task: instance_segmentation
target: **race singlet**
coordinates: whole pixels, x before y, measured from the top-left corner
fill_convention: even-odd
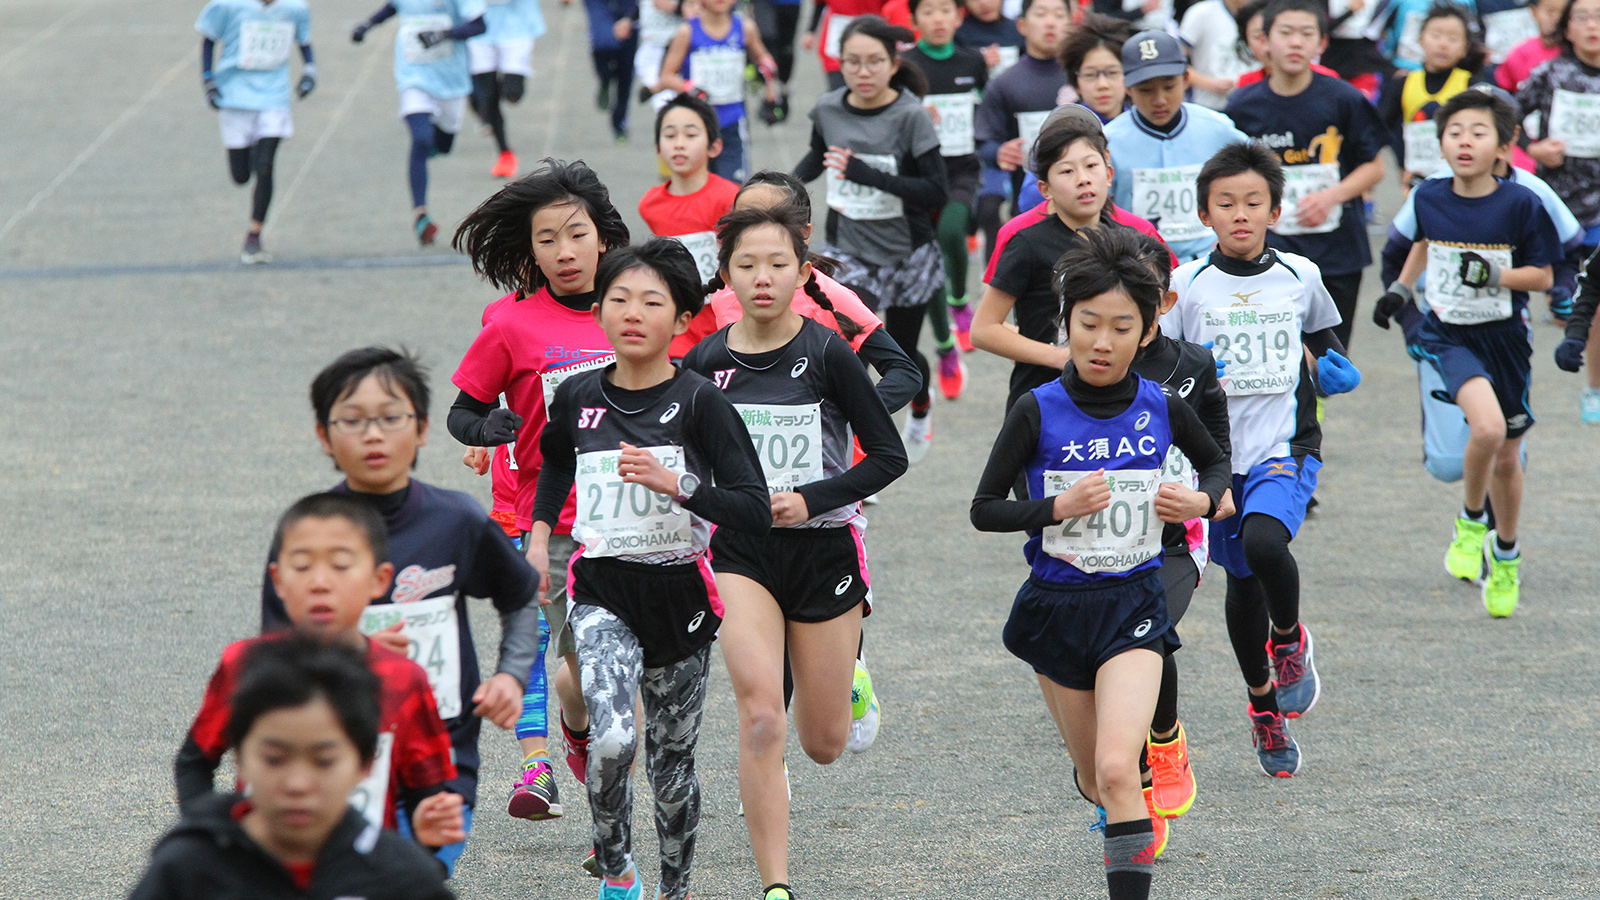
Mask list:
[[[974,91],[955,94],[932,94],[924,97],[924,103],[937,112],[936,130],[940,141],[941,155],[947,157],[965,156],[975,152],[974,113],[978,97]]]
[[[743,101],[743,83],[746,64],[746,53],[732,48],[718,47],[695,50],[690,55],[690,71],[693,82],[707,93],[709,101],[714,107],[739,103]]]
[[[1197,164],[1189,166],[1155,169],[1133,169],[1133,205],[1135,214],[1156,224],[1161,238],[1169,243],[1194,240],[1212,234],[1198,219],[1195,187],[1202,165]]]
[[[1485,42],[1490,52],[1490,62],[1497,65],[1505,61],[1510,51],[1520,44],[1540,34],[1539,26],[1530,7],[1522,7],[1484,14]]]
[[[592,369],[605,367],[615,361],[615,353],[606,353],[596,358],[542,372],[541,378],[545,408],[548,412],[557,388],[562,383],[574,375]]]
[[[693,548],[692,516],[671,498],[639,484],[624,482],[618,471],[621,450],[587,451],[578,455],[576,476],[577,508],[572,536],[584,546],[584,557],[630,556],[688,550]],[[682,447],[673,446],[646,447],[664,467],[678,474],[685,472]]]
[[[1259,299],[1253,294],[1229,307],[1209,307],[1201,310],[1202,318],[1198,342],[1213,341],[1212,355],[1228,364],[1221,383],[1229,397],[1281,393],[1295,388],[1302,359],[1301,332],[1295,308],[1288,299]]]
[[[400,15],[398,38],[405,62],[417,65],[425,65],[452,58],[455,46],[449,41],[442,41],[430,48],[425,48],[417,36],[425,31],[447,31],[453,26],[449,14],[428,14],[424,15]]]
[[[1111,500],[1107,509],[1085,516],[1072,518],[1042,530],[1042,548],[1046,552],[1088,573],[1115,573],[1127,571],[1161,554],[1163,550],[1161,540],[1164,524],[1154,510],[1153,501],[1162,480],[1162,469],[1107,471],[1104,476],[1111,488]],[[1044,470],[1043,489],[1045,496],[1052,497],[1065,491],[1080,478],[1095,475],[1093,471]]]
[[[1297,222],[1300,198],[1336,186],[1341,181],[1338,163],[1311,163],[1284,167],[1285,182],[1281,214],[1273,230],[1284,236],[1330,233],[1338,228],[1342,219],[1342,204],[1334,204],[1323,222],[1316,226],[1303,226]]]
[[[393,732],[383,732],[379,735],[369,775],[358,784],[349,797],[349,802],[366,820],[370,825],[380,828],[384,825],[385,812],[388,805],[394,736]]]
[[[848,180],[843,173],[830,169],[827,184],[827,205],[847,218],[857,221],[869,221],[901,218],[905,215],[902,198],[880,189]],[[873,168],[891,175],[898,175],[898,160],[894,155],[856,153],[852,155]]]
[[[674,236],[694,257],[702,283],[709,283],[718,272],[718,243],[714,230]]]
[[[838,60],[844,31],[856,17],[834,14],[830,12],[825,26],[827,31],[823,46],[823,56],[833,60]]]
[[[1600,158],[1600,95],[1578,93],[1557,88],[1553,97],[1548,128],[1548,137],[1564,142],[1566,146],[1566,156],[1587,159]]]
[[[745,423],[762,466],[770,493],[794,491],[799,487],[820,480],[823,476],[821,414],[820,403],[798,405],[734,404]]]
[[[1438,138],[1436,121],[1429,120],[1404,123],[1403,128],[1404,152],[1404,166],[1407,171],[1427,177],[1440,171],[1447,166],[1442,154],[1442,149]]]
[[[241,69],[259,71],[275,70],[285,65],[289,59],[294,37],[294,24],[287,22],[249,21],[240,25],[237,65]]]
[[[1478,324],[1510,318],[1512,313],[1512,291],[1501,286],[1477,288],[1467,287],[1460,278],[1461,256],[1467,249],[1447,246],[1429,242],[1426,275],[1426,299],[1440,320],[1449,324],[1464,325]],[[1507,249],[1470,249],[1508,271],[1512,265],[1511,251]]]
[[[424,670],[432,687],[440,719],[449,720],[461,715],[459,622],[454,595],[446,595],[417,601],[369,606],[362,616],[358,627],[363,634],[370,635],[401,623],[401,633],[409,639],[406,655]]]

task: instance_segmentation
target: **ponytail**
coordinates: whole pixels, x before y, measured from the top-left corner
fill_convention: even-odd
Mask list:
[[[803,286],[804,291],[819,307],[833,316],[840,334],[848,341],[852,342],[865,331],[861,324],[836,310],[831,300],[822,289],[813,271]]]

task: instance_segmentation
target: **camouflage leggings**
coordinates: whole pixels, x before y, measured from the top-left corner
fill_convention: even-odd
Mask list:
[[[696,831],[700,815],[700,790],[694,767],[694,753],[703,712],[710,654],[709,645],[684,660],[659,668],[644,668],[639,640],[621,620],[606,609],[586,604],[573,604],[569,618],[577,644],[582,688],[591,719],[587,782],[597,857],[602,874],[614,877],[625,874],[631,864],[632,768],[637,746],[636,698],[642,693],[645,728],[646,768],[656,799],[655,819],[661,853],[660,892],[668,900],[687,898]]]

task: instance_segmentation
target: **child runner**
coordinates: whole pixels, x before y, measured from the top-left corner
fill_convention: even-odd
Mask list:
[[[696,0],[641,0],[639,7],[638,32],[638,47],[634,55],[633,67],[641,82],[639,102],[651,102],[656,111],[673,93],[662,88],[658,82],[667,47],[683,22],[686,15],[697,15],[698,7]]]
[[[968,239],[975,229],[974,206],[980,185],[981,165],[976,152],[974,124],[975,110],[987,81],[987,67],[980,52],[952,42],[962,17],[957,0],[916,0],[911,6],[912,18],[921,35],[918,45],[902,56],[923,71],[930,85],[923,101],[933,115],[948,180],[948,199],[938,218],[938,237],[946,273],[944,290],[929,306],[929,318],[939,355],[939,378],[942,394],[952,400],[960,396],[967,379],[967,370],[960,358],[961,349],[971,350],[969,335],[972,315],[967,299]]]
[[[1104,124],[1120,116],[1127,103],[1125,70],[1121,57],[1123,47],[1134,32],[1129,22],[1096,14],[1088,14],[1070,29],[1061,46],[1060,61],[1069,83],[1077,93],[1082,104],[1093,110]]]
[[[1403,73],[1423,68],[1425,54],[1420,41],[1421,31],[1430,9],[1438,0],[1392,0],[1381,13],[1374,13],[1375,18],[1383,17],[1378,24],[1382,34],[1381,43],[1382,51]],[[1476,18],[1477,10],[1474,0],[1456,0],[1466,12]]]
[[[540,443],[544,455],[528,554],[548,586],[548,541],[575,486],[581,499],[576,535],[583,549],[570,562],[571,620],[582,668],[582,689],[595,729],[586,775],[604,900],[638,900],[643,890],[631,856],[632,771],[640,730],[634,708],[642,700],[648,776],[654,791],[661,862],[657,898],[687,898],[701,801],[694,757],[704,702],[711,647],[724,613],[706,554],[712,523],[721,537],[740,531],[763,535],[772,525],[756,455],[740,415],[709,379],[671,363],[668,346],[698,310],[704,295],[692,257],[677,241],[658,239],[608,254],[597,275],[595,317],[617,350],[614,364],[577,375],[558,387]]]
[[[889,333],[918,366],[925,384],[913,399],[902,437],[908,458],[915,463],[925,457],[931,443],[930,370],[917,345],[927,308],[943,285],[944,269],[933,220],[947,199],[945,171],[936,128],[917,96],[926,93],[926,82],[914,67],[901,65],[895,45],[913,42],[908,30],[890,26],[877,16],[861,16],[849,24],[841,48],[841,63],[848,86],[821,95],[811,113],[813,124],[810,150],[794,169],[801,181],[810,181],[826,173],[828,211],[824,254],[840,261],[838,280],[877,296]]]
[[[1108,123],[1105,129],[1113,168],[1112,195],[1117,204],[1152,222],[1180,262],[1207,256],[1215,244],[1215,235],[1199,221],[1193,186],[1203,164],[1225,145],[1247,139],[1225,115],[1183,100],[1188,87],[1187,62],[1179,40],[1164,32],[1145,31],[1132,36],[1121,49],[1121,63],[1134,110]]]
[[[1283,215],[1277,219],[1270,246],[1309,259],[1319,270],[1323,284],[1334,301],[1341,319],[1333,323],[1341,352],[1348,346],[1363,270],[1372,261],[1362,196],[1382,179],[1384,134],[1370,102],[1357,90],[1337,78],[1312,71],[1311,60],[1327,43],[1325,12],[1319,0],[1272,0],[1261,15],[1272,73],[1265,81],[1243,87],[1230,98],[1226,112],[1244,134],[1261,139],[1284,163]]]
[[[302,498],[283,515],[274,542],[284,562],[273,564],[270,575],[284,594],[294,633],[360,650],[382,685],[379,746],[370,774],[350,800],[371,824],[396,830],[398,812],[403,814],[421,843],[437,847],[464,839],[461,796],[448,792],[447,782],[456,778],[449,737],[440,719],[426,675],[416,663],[362,635],[357,627],[370,600],[389,589],[394,566],[375,560],[386,555],[387,536],[380,517],[370,504],[348,493],[327,493]],[[174,765],[180,807],[187,810],[214,791],[214,774],[231,743],[227,733],[232,697],[249,658],[261,645],[285,639],[286,631],[229,644],[207,687],[204,699]],[[374,561],[336,578],[330,590],[322,590],[314,580],[328,576],[345,553]]]
[[[786,120],[790,114],[788,85],[792,77],[795,58],[795,48],[801,9],[800,0],[753,0],[751,11],[762,41],[774,58],[776,67],[776,100],[763,99],[758,115],[764,123],[773,125]]]
[[[273,190],[275,155],[280,142],[294,133],[290,111],[289,62],[292,46],[298,44],[304,65],[295,93],[303,100],[317,85],[311,44],[309,12],[303,0],[209,0],[194,26],[202,34],[201,73],[208,104],[218,111],[222,138],[233,183],[243,185],[256,178],[251,217],[240,260],[247,265],[271,261],[261,244],[261,234]],[[221,59],[215,59],[216,43],[222,43]]]
[[[1572,312],[1567,321],[1563,338],[1553,352],[1558,368],[1568,372],[1578,372],[1584,365],[1584,354],[1590,337],[1592,321],[1600,299],[1600,252],[1591,254],[1586,262],[1582,276],[1579,281],[1579,293]],[[1580,400],[1583,425],[1600,425],[1600,389],[1594,386],[1595,366],[1589,365],[1590,384],[1583,391]]]
[[[1063,38],[1069,30],[1069,13],[1064,0],[1026,0],[1018,29],[1026,40],[1024,57],[1001,75],[993,77],[984,94],[974,127],[981,159],[987,165],[1010,173],[1010,196],[1016,197],[1031,164],[1028,155],[1045,118],[1058,106],[1079,99],[1057,59]]]
[[[655,236],[676,238],[694,255],[703,284],[715,277],[717,266],[716,226],[721,217],[731,210],[740,185],[710,172],[709,165],[722,150],[717,111],[703,100],[690,94],[678,94],[660,108],[655,121],[655,142],[657,153],[670,172],[670,181],[648,189],[639,203],[638,213]],[[675,355],[681,358],[687,346]]]
[[[1361,375],[1343,354],[1335,330],[1339,314],[1313,263],[1293,253],[1267,249],[1267,231],[1282,211],[1284,168],[1270,149],[1256,141],[1223,147],[1202,169],[1195,187],[1204,222],[1217,234],[1218,246],[1208,257],[1182,265],[1173,275],[1177,307],[1163,318],[1163,330],[1177,339],[1212,343],[1214,356],[1226,363],[1234,500],[1239,512],[1211,528],[1211,556],[1227,571],[1226,616],[1230,638],[1248,689],[1253,738],[1263,773],[1288,778],[1300,770],[1301,752],[1287,731],[1285,717],[1298,717],[1311,709],[1320,695],[1311,634],[1300,619],[1300,575],[1288,545],[1302,523],[1321,463],[1315,395],[1353,391]],[[1317,361],[1315,383],[1306,360],[1307,349]]]
[[[1077,789],[1104,812],[1105,861],[1109,896],[1115,900],[1149,897],[1154,860],[1165,849],[1167,829],[1141,786],[1139,761],[1159,692],[1164,654],[1179,646],[1162,587],[1162,523],[1212,515],[1227,484],[1227,458],[1186,403],[1130,371],[1134,356],[1156,334],[1162,292],[1156,276],[1140,257],[1144,238],[1125,228],[1090,231],[1053,269],[1061,291],[1061,327],[1071,348],[1071,363],[1060,376],[1025,393],[1008,413],[978,485],[969,516],[981,531],[1026,531],[1031,576],[1019,591],[1003,633],[1007,649],[1034,667],[1044,698],[1078,772],[1093,774]],[[1201,491],[1161,476],[1173,445],[1196,465]],[[1019,480],[1027,484],[1026,500],[1008,499]]]
[[[1547,290],[1552,284],[1552,264],[1563,256],[1560,241],[1536,194],[1524,187],[1497,179],[1492,170],[1513,140],[1516,124],[1510,104],[1483,91],[1465,91],[1445,103],[1438,113],[1443,153],[1454,174],[1451,180],[1431,179],[1418,186],[1415,207],[1419,240],[1410,253],[1397,283],[1380,299],[1374,315],[1381,325],[1403,305],[1418,276],[1425,269],[1430,310],[1416,333],[1421,354],[1437,366],[1446,392],[1461,409],[1471,429],[1463,466],[1464,503],[1444,562],[1450,576],[1482,585],[1482,599],[1491,617],[1511,616],[1519,599],[1521,560],[1517,540],[1523,484],[1522,437],[1534,422],[1529,403],[1532,346],[1526,308],[1528,290]],[[1490,530],[1485,513],[1486,498],[1493,501],[1495,524]]]
[[[1562,53],[1562,42],[1557,28],[1560,17],[1566,6],[1565,0],[1540,0],[1526,7],[1534,17],[1538,32],[1514,47],[1495,68],[1494,77],[1498,85],[1515,94],[1536,68]]]
[[[658,83],[660,88],[682,92],[699,89],[716,109],[724,148],[711,164],[712,172],[735,182],[742,182],[749,169],[747,112],[744,101],[746,64],[754,64],[765,81],[765,100],[775,103],[778,95],[772,82],[777,65],[763,44],[754,22],[732,12],[736,0],[700,0],[700,14],[683,22],[667,48]]]
[[[636,3],[610,0],[585,0],[584,4],[587,15],[591,57],[599,85],[595,104],[601,113],[609,111],[613,140],[620,145],[627,142],[627,116],[634,75],[633,63],[638,40],[633,17],[638,14]]]
[[[451,380],[460,389],[448,420],[452,435],[467,446],[495,446],[513,443],[517,479],[515,524],[526,534],[532,527],[532,511],[543,457],[539,439],[556,386],[577,373],[609,364],[615,358],[610,342],[593,317],[594,281],[600,260],[610,248],[626,246],[630,236],[605,187],[585,164],[545,160],[534,172],[505,186],[466,218],[454,238],[454,246],[471,257],[478,274],[508,293],[497,312],[485,314],[485,323]],[[567,561],[578,548],[571,535],[576,500],[570,497],[546,549],[555,563],[550,602],[542,608],[558,655],[565,661],[555,676],[567,765],[581,785],[585,780],[589,737],[588,716],[579,684],[576,646],[568,622]],[[538,779],[547,762],[535,753],[525,760],[524,784]],[[497,405],[502,394],[508,402],[504,410]]]
[[[956,44],[980,51],[988,68],[988,79],[992,81],[1016,63],[1023,55],[1026,43],[1015,20],[1002,15],[1001,0],[964,0],[965,17],[956,34]],[[993,254],[1002,220],[1001,209],[1008,197],[1007,174],[994,164],[985,162],[981,169],[981,184],[976,207],[976,223],[986,236],[987,255]],[[964,352],[970,352],[970,340],[964,336],[970,329],[970,308],[964,311],[953,311],[958,339]]]
[[[484,16],[486,32],[466,41],[473,89],[471,96],[474,109],[491,130],[500,153],[490,175],[499,178],[515,177],[518,161],[508,142],[500,101],[516,105],[524,96],[527,80],[532,79],[531,55],[535,40],[545,32],[546,26],[537,0],[494,0],[486,5]]]
[[[719,233],[721,276],[736,293],[744,317],[703,341],[684,361],[684,368],[713,378],[750,426],[770,497],[773,531],[764,537],[718,529],[712,540],[712,563],[728,621],[721,640],[740,715],[740,794],[765,900],[793,900],[788,869],[789,804],[783,762],[787,718],[784,707],[784,649],[793,669],[795,726],[805,753],[824,766],[841,756],[856,722],[878,714],[867,671],[857,658],[863,617],[870,611],[870,584],[862,538],[861,500],[885,488],[908,466],[889,415],[855,353],[829,329],[796,313],[789,303],[798,287],[820,301],[804,238],[808,221],[798,207],[782,205],[769,209],[740,209],[726,217]],[[848,35],[842,49],[846,79],[859,77],[853,61],[862,48]],[[852,467],[851,434],[859,439],[866,456]]]
[[[1246,0],[1201,0],[1184,11],[1178,34],[1188,47],[1191,65],[1190,80],[1193,87],[1193,102],[1220,112],[1226,107],[1227,99],[1237,85],[1238,76],[1254,66],[1239,32],[1236,15]]]
[[[508,731],[516,722],[527,677],[539,645],[538,609],[528,606],[536,586],[533,573],[502,530],[470,496],[417,481],[409,474],[427,437],[429,392],[426,371],[411,357],[380,346],[348,351],[320,372],[312,382],[310,394],[319,442],[346,478],[335,490],[349,491],[373,505],[388,525],[388,558],[398,569],[391,589],[361,616],[362,631],[389,648],[422,661],[451,740],[458,776],[450,786],[467,804],[465,831],[470,831],[477,795],[479,720],[485,717]],[[467,596],[491,598],[500,616],[503,634],[495,674],[480,684],[478,655],[466,604]],[[270,574],[279,557],[272,552],[262,590],[263,632],[293,624]],[[451,870],[465,845],[458,841],[441,849],[440,857]]]
[[[380,695],[387,692],[357,650],[302,637],[261,642],[244,662],[221,736],[234,751],[240,781],[249,785],[249,795],[211,795],[191,805],[180,822],[155,847],[150,865],[129,897],[138,900],[207,900],[222,896],[276,898],[362,895],[411,900],[449,900],[438,865],[410,843],[368,821],[349,801],[379,765],[386,740]],[[356,541],[347,555],[363,555],[368,578],[377,562]],[[358,567],[339,565],[340,578]]]
[[[1450,3],[1440,3],[1428,9],[1419,38],[1423,54],[1421,67],[1385,83],[1378,104],[1379,118],[1390,132],[1389,142],[1402,162],[1401,185],[1408,190],[1419,180],[1449,169],[1441,155],[1434,115],[1441,104],[1470,85],[1474,73],[1483,66],[1485,49],[1476,41],[1469,18],[1462,8]]]

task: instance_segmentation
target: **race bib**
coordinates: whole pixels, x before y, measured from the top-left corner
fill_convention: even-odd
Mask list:
[[[383,732],[377,735],[378,739],[369,775],[358,784],[349,797],[349,803],[373,826],[382,829],[388,804],[394,736],[393,732]]]
[[[693,82],[707,93],[709,103],[718,106],[740,103],[743,99],[743,82],[746,65],[746,56],[744,52],[730,48],[717,48],[696,50],[690,54],[690,71]]]
[[[1161,471],[1161,483],[1176,483],[1192,489],[1198,489],[1198,471],[1175,444],[1170,446]],[[1201,516],[1184,522],[1188,551],[1198,570],[1203,573],[1209,561],[1209,521]]]
[[[1046,110],[1034,112],[1021,112],[1016,114],[1018,133],[1021,139],[1023,152],[1031,165],[1033,154],[1033,146],[1050,111]]]
[[[443,41],[430,48],[425,48],[417,37],[420,33],[428,31],[448,31],[452,26],[451,16],[445,14],[401,15],[397,39],[405,62],[417,65],[426,65],[451,58],[455,49],[450,41]]]
[[[1195,186],[1202,166],[1197,165],[1160,169],[1133,169],[1133,197],[1135,213],[1155,224],[1162,239],[1169,243],[1194,240],[1212,234],[1198,219]]]
[[[1015,46],[997,46],[998,62],[988,70],[988,78],[992,80],[999,75],[1017,63],[1020,58],[1020,48]]]
[[[1565,142],[1566,156],[1587,159],[1600,158],[1600,95],[1578,93],[1557,88],[1552,102],[1547,137]]]
[[[824,42],[823,56],[836,61],[840,55],[840,50],[844,31],[856,17],[830,13],[827,24],[827,32]]]
[[[924,103],[937,112],[936,130],[940,141],[941,154],[946,157],[965,156],[975,152],[974,112],[977,101],[976,92],[969,92],[957,94],[933,94],[924,98]]]
[[[1483,20],[1485,31],[1485,42],[1490,52],[1490,62],[1497,65],[1505,61],[1510,51],[1520,44],[1540,34],[1540,30],[1531,8],[1523,7],[1485,14]]]
[[[425,670],[433,691],[440,719],[449,720],[461,715],[459,623],[454,595],[448,595],[403,603],[388,603],[368,607],[361,617],[358,629],[364,634],[370,635],[401,623],[401,633],[409,639],[406,656]]]
[[[1407,12],[1403,18],[1396,49],[1396,60],[1420,64],[1423,58],[1423,52],[1420,46],[1420,35],[1425,19],[1425,11],[1413,10]]]
[[[1222,384],[1229,397],[1281,393],[1292,390],[1297,383],[1302,356],[1300,328],[1294,305],[1287,299],[1258,299],[1254,293],[1247,299],[1240,298],[1233,306],[1203,309],[1198,343],[1213,342],[1212,355],[1227,364]]]
[[[246,70],[265,71],[278,69],[288,62],[294,38],[294,25],[289,22],[250,21],[241,24],[239,38],[238,67]]]
[[[676,236],[676,238],[694,257],[702,283],[709,283],[718,272],[718,243],[714,230]]]
[[[1427,177],[1436,173],[1447,167],[1442,155],[1442,148],[1438,138],[1436,122],[1430,120],[1405,123],[1403,127],[1404,150],[1404,166],[1406,170]]]
[[[618,471],[620,450],[582,452],[577,458],[576,488],[578,505],[573,537],[583,544],[585,557],[606,557],[640,555],[688,550],[693,548],[692,517],[671,498],[638,484],[624,482]],[[665,467],[680,475],[685,471],[682,448],[674,446],[645,447]]]
[[[1341,181],[1337,163],[1314,163],[1283,167],[1285,182],[1281,213],[1274,231],[1283,236],[1330,233],[1338,228],[1342,218],[1342,204],[1335,204],[1324,221],[1319,225],[1310,227],[1300,225],[1297,220],[1300,198],[1333,187]]]
[[[843,173],[830,169],[827,184],[827,205],[847,218],[857,221],[869,221],[901,218],[905,215],[902,198],[880,189],[848,180]],[[891,175],[898,175],[898,160],[893,154],[874,154],[854,153],[854,157],[873,168]]]
[[[596,358],[564,366],[560,368],[541,372],[541,379],[545,408],[547,413],[553,401],[554,395],[559,385],[571,377],[582,372],[607,366],[615,361],[615,353],[606,353]]]
[[[1153,509],[1153,501],[1162,479],[1161,470],[1109,470],[1104,476],[1111,488],[1111,501],[1107,509],[1081,517],[1073,517],[1060,524],[1042,529],[1043,550],[1085,572],[1096,573],[1126,572],[1162,553],[1161,537],[1164,524]],[[1046,470],[1043,474],[1044,495],[1051,497],[1064,492],[1081,477],[1092,476],[1095,472]]]
[[[1460,276],[1461,255],[1468,249],[1429,243],[1426,276],[1426,299],[1442,322],[1459,325],[1468,325],[1507,319],[1512,315],[1512,291],[1503,287],[1471,288],[1462,283]],[[1469,249],[1506,270],[1512,267],[1511,251],[1507,249]]]
[[[822,479],[822,443],[820,402],[807,405],[734,404],[746,425],[765,474],[769,493],[786,492]]]

